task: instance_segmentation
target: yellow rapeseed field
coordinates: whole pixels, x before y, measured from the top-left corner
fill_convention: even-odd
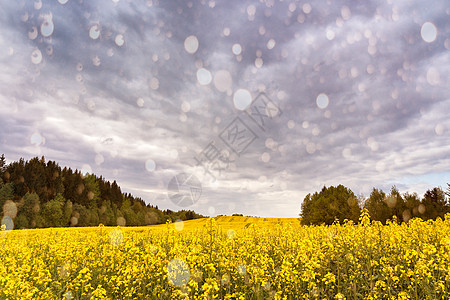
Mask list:
[[[298,219],[272,219],[237,217],[221,217],[188,221],[148,227],[108,227],[41,229],[5,231],[0,232],[0,299],[450,299],[450,214],[445,220],[429,221],[414,219],[400,225],[393,222],[386,225],[371,221],[364,212],[359,225],[350,222],[328,226],[301,226]]]

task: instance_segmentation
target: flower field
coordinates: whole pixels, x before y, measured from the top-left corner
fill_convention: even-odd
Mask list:
[[[14,230],[0,232],[0,299],[450,299],[450,214],[445,219],[425,222],[415,218],[406,224],[390,223],[386,225],[371,221],[364,214],[359,225],[349,223],[326,226],[301,226],[297,219],[273,219],[234,217],[218,217],[147,227],[104,227]]]

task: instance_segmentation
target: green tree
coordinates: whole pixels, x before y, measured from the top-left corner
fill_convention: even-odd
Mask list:
[[[29,222],[27,218],[24,214],[18,214],[14,221],[14,228],[18,229],[22,229],[29,228],[30,226]]]
[[[20,215],[24,215],[26,218],[28,222],[29,228],[33,228],[37,226],[38,217],[40,210],[40,201],[39,196],[35,193],[26,193],[23,198],[22,200],[23,204],[20,208],[18,214]]]
[[[83,178],[83,181],[86,192],[87,199],[88,199],[87,207],[90,209],[97,208],[100,202],[100,190],[99,185],[96,178],[94,174],[89,174]]]
[[[154,208],[149,208],[145,215],[145,225],[152,225],[160,223],[162,223],[162,213]]]
[[[80,204],[74,204],[73,207],[73,211],[72,215],[76,220],[76,224],[72,224],[74,225],[82,227],[89,226],[91,225],[91,214],[89,210],[84,206]]]
[[[392,186],[390,193],[386,196],[385,201],[387,205],[389,208],[389,214],[391,219],[395,215],[399,223],[400,222],[405,218],[403,218],[403,214],[406,208],[405,203],[403,198],[396,187],[397,186]]]
[[[407,221],[411,218],[417,217],[421,217],[422,214],[419,212],[421,212],[420,205],[421,204],[420,199],[417,193],[413,193],[411,194],[407,192],[403,195],[403,197],[405,204],[405,210],[403,214],[403,221]]]
[[[434,188],[426,191],[422,200],[422,204],[424,205],[425,211],[423,215],[424,220],[435,219],[438,217],[444,218],[445,213],[447,210],[447,201],[445,197],[445,193],[443,191],[439,186]]]
[[[6,170],[6,159],[4,154],[3,153],[0,157],[0,182],[2,182],[3,176]]]
[[[0,185],[0,213],[3,213],[3,206],[7,200],[13,200],[14,198],[14,185],[11,183],[3,184],[2,182]]]
[[[112,226],[116,225],[116,221],[113,209],[112,210],[111,202],[108,200],[104,200],[106,201],[103,201],[102,205],[99,210],[99,222],[103,224],[108,226]]]
[[[64,205],[63,212],[63,226],[68,226],[70,225],[70,221],[72,216],[73,209],[73,205],[71,201],[69,200],[67,200]]]
[[[391,217],[389,208],[385,200],[386,196],[384,192],[380,189],[373,188],[373,189],[368,199],[365,202],[363,207],[367,209],[372,220],[379,221],[385,223],[387,219]]]
[[[43,202],[47,202],[49,199],[46,176],[46,168],[45,159],[43,156],[40,160],[36,157],[25,163],[24,174],[23,174],[25,186],[27,191],[35,192],[39,195],[39,199]]]
[[[131,201],[129,198],[126,198],[121,207],[120,210],[122,213],[126,221],[126,224],[130,226],[135,226],[139,225],[138,223],[138,219],[137,215],[133,209],[132,210]]]
[[[55,198],[43,204],[43,207],[41,211],[41,215],[43,219],[45,227],[59,227],[63,226],[64,222],[64,218],[63,208],[66,201],[62,195],[63,194],[58,194]]]
[[[336,219],[342,222],[346,219],[357,222],[360,214],[360,209],[357,198],[353,192],[348,188],[347,188],[342,185],[338,185],[337,187],[331,186],[328,188],[324,186],[320,193],[316,192],[312,195],[308,194],[305,198],[302,204],[302,211],[301,215],[303,224],[307,225],[312,224],[320,224],[324,223],[328,225],[332,224]]]

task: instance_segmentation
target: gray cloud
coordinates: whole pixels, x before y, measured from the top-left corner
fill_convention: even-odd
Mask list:
[[[369,194],[372,187],[387,189],[395,183],[400,189],[423,193],[426,189],[449,182],[449,94],[449,9],[444,1],[437,1],[431,6],[418,2],[402,1],[393,3],[345,1],[322,3],[277,2],[273,1],[218,2],[152,1],[142,2],[82,1],[69,0],[64,6],[56,1],[42,1],[42,8],[30,1],[3,3],[1,7],[0,60],[0,150],[10,160],[41,155],[73,168],[90,169],[110,180],[117,180],[123,189],[163,208],[178,209],[166,196],[166,187],[171,178],[179,172],[193,172],[202,178],[206,174],[194,159],[213,140],[220,149],[231,152],[218,136],[237,115],[258,135],[257,139],[221,173],[216,182],[204,178],[202,198],[192,208],[204,214],[230,214],[235,212],[265,216],[296,216],[305,195],[327,185],[345,184],[357,193]],[[233,95],[239,89],[247,89],[253,98],[263,91],[281,108],[283,114],[269,122],[263,131],[233,105]],[[426,22],[432,22],[437,30],[436,39],[428,44],[421,36],[421,27]],[[192,35],[198,39],[199,47],[192,55],[184,49],[185,38]],[[211,82],[203,86],[197,79],[197,71],[203,67],[211,73]],[[55,27],[50,36],[44,36],[40,26],[50,16]],[[328,95],[329,103],[320,109],[315,100],[320,93]],[[94,39],[89,36],[91,26],[99,25],[99,37]],[[146,160],[155,161],[155,170],[145,170]],[[241,53],[233,54],[232,46],[240,44]],[[219,76],[225,72],[230,74],[231,82]],[[43,55],[32,58],[34,51]]]

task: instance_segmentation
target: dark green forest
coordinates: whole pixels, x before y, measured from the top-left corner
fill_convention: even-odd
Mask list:
[[[55,161],[45,161],[44,157],[40,158],[36,157],[26,161],[22,158],[7,165],[5,155],[0,156],[0,214],[5,222],[9,221],[15,229],[28,228],[58,227],[73,226],[96,226],[100,224],[107,226],[137,226],[159,224],[168,221],[196,219],[204,216],[189,210],[183,210],[176,212],[169,210],[161,210],[156,206],[145,203],[143,199],[134,196],[129,193],[123,193],[116,181],[111,182],[92,174],[83,175],[80,171],[65,167],[61,168]]]
[[[362,209],[366,209],[372,220],[379,221],[384,224],[389,220],[399,222],[407,222],[413,218],[420,218],[424,220],[434,220],[439,217],[443,219],[446,213],[450,213],[450,207],[448,199],[446,196],[450,196],[450,185],[448,184],[446,193],[441,187],[435,187],[426,191],[421,199],[417,193],[407,193],[401,194],[394,185],[388,194],[374,187],[368,199],[361,195],[357,196],[348,188],[342,185],[326,187],[324,186],[322,190],[313,194],[308,194],[304,199],[301,206],[302,210],[301,215],[303,224],[307,225],[316,224],[325,224],[329,225],[336,221],[341,223],[348,219],[358,224],[360,214]]]

